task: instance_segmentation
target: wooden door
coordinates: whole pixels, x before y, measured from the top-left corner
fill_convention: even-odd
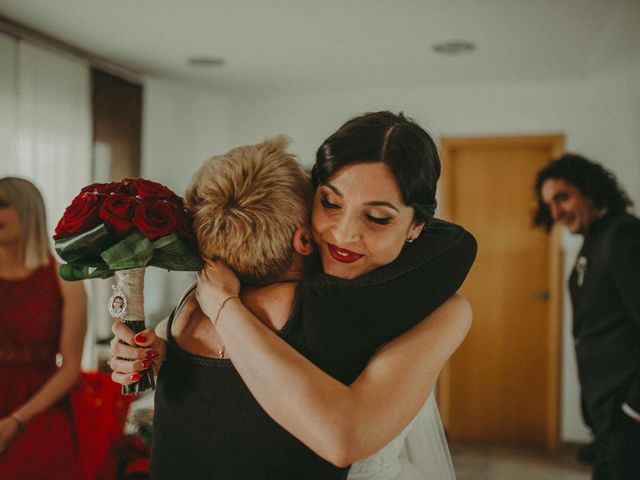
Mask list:
[[[562,154],[563,136],[443,139],[441,145],[443,168],[439,216],[461,224],[474,234],[478,241],[478,257],[462,291],[472,305],[474,320],[470,333],[443,371],[439,385],[439,402],[448,436],[453,439],[524,443],[555,447],[558,441],[560,378],[560,334],[561,304],[559,238],[531,228],[531,214],[536,205],[533,184],[537,172],[551,160]]]

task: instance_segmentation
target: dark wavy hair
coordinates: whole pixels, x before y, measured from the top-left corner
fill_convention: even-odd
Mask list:
[[[411,119],[404,116],[402,112],[395,114],[388,111],[380,111],[368,113],[352,118],[324,141],[317,151],[316,160],[312,170],[312,181],[315,188],[324,183],[341,168],[349,164],[382,162],[388,166],[396,178],[405,204],[414,208],[414,221],[428,224],[433,218],[437,204],[436,197],[436,185],[441,172],[441,164],[436,144],[428,133]]]
[[[542,186],[547,179],[560,179],[574,186],[586,197],[592,200],[596,208],[607,208],[609,212],[614,213],[624,212],[630,209],[633,204],[624,190],[619,184],[614,174],[598,163],[576,154],[566,154],[558,159],[552,161],[538,173],[535,183],[535,191],[538,205],[533,217],[533,224],[538,227],[542,227],[547,231],[551,230],[553,222],[549,208],[542,201],[541,192]]]

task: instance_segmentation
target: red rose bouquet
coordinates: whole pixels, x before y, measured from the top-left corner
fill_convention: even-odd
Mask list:
[[[136,332],[144,329],[144,305],[143,296],[144,268],[149,265],[171,270],[200,270],[203,264],[195,246],[190,227],[190,220],[184,208],[182,199],[165,186],[145,179],[125,179],[120,182],[96,183],[83,188],[66,209],[56,228],[54,238],[56,251],[66,263],[60,266],[60,276],[66,280],[115,277],[114,293],[109,300],[108,307],[112,317],[120,319]],[[148,371],[138,382],[128,387],[123,387],[123,393],[138,393],[155,386],[152,371]]]

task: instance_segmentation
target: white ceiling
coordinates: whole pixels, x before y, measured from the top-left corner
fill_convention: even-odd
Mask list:
[[[579,80],[640,57],[640,0],[269,0],[0,0],[0,15],[119,64],[140,74],[188,79],[199,83],[228,88],[364,87],[383,85],[438,85],[456,83]],[[474,53],[454,57],[440,56],[432,51],[432,44],[450,40],[473,41],[478,47]],[[191,56],[215,56],[225,59],[224,67],[210,69],[196,68],[186,65]]]

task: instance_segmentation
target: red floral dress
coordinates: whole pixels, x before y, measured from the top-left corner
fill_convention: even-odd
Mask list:
[[[0,279],[0,418],[9,415],[33,396],[56,371],[56,361],[62,324],[62,298],[54,262],[52,258],[49,265],[38,269],[25,279],[17,280]],[[69,399],[66,395],[57,403],[31,420],[26,427],[0,456],[0,479],[5,480],[27,479],[32,480],[44,479],[51,480],[59,479],[72,480],[80,478],[80,467],[77,443],[74,431]]]

